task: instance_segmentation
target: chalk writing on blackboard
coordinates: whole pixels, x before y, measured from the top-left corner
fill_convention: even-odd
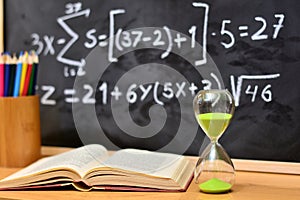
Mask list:
[[[118,58],[114,57],[115,51],[123,51],[127,48],[133,48],[142,43],[152,44],[153,48],[160,46],[167,46],[166,50],[161,55],[161,59],[167,58],[173,48],[195,48],[195,44],[200,34],[201,44],[203,48],[202,54],[194,63],[197,67],[206,63],[207,39],[207,34],[211,34],[212,37],[221,37],[220,45],[227,49],[234,47],[237,38],[249,38],[254,42],[260,40],[265,40],[270,37],[275,41],[284,27],[285,14],[279,13],[273,13],[274,22],[270,23],[262,16],[255,16],[249,17],[249,24],[240,24],[235,27],[231,24],[234,19],[223,19],[218,31],[208,31],[209,11],[210,7],[207,3],[193,2],[194,9],[202,9],[199,13],[199,19],[201,19],[203,26],[199,28],[197,24],[191,25],[184,35],[177,32],[174,36],[166,24],[162,28],[154,29],[150,34],[141,30],[123,30],[123,28],[118,26],[118,17],[126,17],[126,9],[116,9],[110,10],[107,14],[109,21],[109,27],[108,34],[98,32],[96,28],[89,29],[84,35],[85,42],[83,44],[84,48],[88,49],[92,49],[98,46],[108,49],[107,58],[109,62],[117,62]],[[79,39],[80,35],[68,23],[69,20],[73,20],[77,18],[84,18],[88,20],[92,11],[91,8],[85,8],[81,2],[75,3],[67,3],[65,6],[65,15],[58,17],[56,21],[71,39],[49,35],[40,35],[37,33],[31,33],[32,46],[40,54],[44,56],[57,54],[56,60],[64,65],[64,77],[84,76],[85,72],[84,67],[86,62],[84,58],[68,58],[64,56],[75,44]],[[186,92],[191,92],[192,96],[199,88],[193,83],[188,87],[184,88],[188,83],[159,83],[143,88],[143,85],[132,84],[127,91],[120,91],[117,85],[112,91],[108,91],[109,83],[103,82],[97,90],[93,88],[88,84],[84,84],[83,87],[86,93],[83,97],[76,97],[76,91],[72,88],[67,88],[63,90],[66,103],[76,103],[81,101],[87,104],[93,104],[97,102],[92,97],[94,92],[100,92],[103,94],[101,103],[106,104],[109,95],[116,100],[120,98],[125,97],[129,103],[135,103],[138,99],[143,100],[152,91],[154,97],[159,96],[153,91],[157,91],[158,85],[164,85],[164,90],[171,91],[167,96],[165,92],[162,95],[169,98],[184,96]],[[237,107],[239,104],[243,80],[269,80],[279,78],[280,74],[276,74],[250,75],[240,75],[235,83],[235,77],[231,74],[230,79],[231,88]],[[56,101],[50,97],[55,93],[55,86],[48,85],[44,85],[39,87],[44,93],[41,99],[41,103],[47,105],[55,105]],[[267,84],[261,91],[260,97],[266,102],[272,101],[272,97],[271,84]],[[257,85],[252,86],[249,84],[243,94],[251,96],[251,102],[255,102],[257,95],[259,89]],[[260,24],[260,26],[256,31],[249,33],[249,26],[254,23]],[[143,91],[142,97],[137,97],[132,95],[137,88]],[[203,80],[204,89],[209,89],[211,84],[210,80]],[[271,36],[264,32],[268,26],[273,26],[273,32]],[[217,83],[220,88],[220,81],[212,72],[211,76]],[[63,47],[59,51],[54,48],[54,44],[58,45]],[[154,99],[157,104],[163,104],[156,97]],[[77,69],[67,66],[75,66],[79,68]],[[238,31],[231,31],[237,29]]]
[[[90,108],[96,112],[97,120],[91,124],[87,114],[80,112],[79,121],[88,125],[82,130],[84,134],[97,133],[95,127],[101,126],[103,133],[116,145],[122,147],[148,148],[152,150],[162,148],[177,134],[183,118],[188,122],[188,129],[181,134],[192,139],[190,127],[194,126],[192,119],[186,118],[192,97],[201,89],[226,88],[233,94],[237,111],[234,120],[238,123],[233,123],[223,139],[232,157],[281,160],[299,160],[299,141],[294,140],[299,132],[298,122],[299,94],[295,86],[299,85],[298,73],[299,53],[299,16],[296,0],[285,2],[278,0],[265,1],[261,0],[246,0],[242,2],[231,0],[222,1],[194,0],[181,1],[173,0],[156,1],[152,0],[137,0],[69,1],[65,0],[58,2],[51,0],[41,3],[35,0],[12,0],[5,2],[5,47],[7,51],[16,52],[26,49],[35,49],[39,54],[41,67],[37,90],[41,100],[43,142],[48,145],[58,145],[77,146],[83,142],[78,139],[73,114],[73,106],[78,112]],[[188,153],[197,153],[204,134],[199,133],[189,148]],[[90,66],[95,62],[100,73],[90,80]],[[181,152],[185,151],[188,142],[177,137],[180,142],[174,149],[182,148]],[[126,115],[117,111],[119,104],[129,109]],[[185,58],[198,49],[200,43],[203,50],[193,54],[191,61]],[[134,133],[153,138],[136,140]],[[213,60],[219,71],[214,71],[210,65]],[[139,126],[147,126],[154,128],[147,132]],[[89,59],[92,52],[97,53],[93,62]],[[172,69],[172,73],[164,71],[164,67]],[[157,115],[164,116],[166,121],[158,119]],[[205,76],[201,73],[203,68],[207,69]],[[185,51],[186,55],[175,53]],[[173,78],[181,73],[182,77]]]
[[[181,49],[183,45],[188,39],[178,33],[177,32],[176,36],[172,36],[167,25],[162,28],[166,31],[155,30],[151,36],[147,36],[141,31],[137,31],[129,32],[120,28],[116,28],[116,17],[119,15],[126,15],[126,9],[117,9],[109,11],[109,35],[98,33],[94,27],[85,33],[86,41],[83,46],[88,49],[94,48],[97,45],[101,47],[109,46],[108,51],[108,59],[111,63],[119,61],[113,55],[114,50],[122,51],[126,48],[132,47],[136,47],[139,42],[148,42],[152,43],[153,47],[167,45],[169,49],[161,55],[162,59],[166,58],[174,46]],[[85,59],[81,58],[77,60],[73,59],[65,58],[64,55],[78,40],[79,36],[73,28],[68,25],[67,21],[78,17],[83,17],[88,18],[92,9],[82,9],[81,3],[77,3],[73,4],[66,4],[66,8],[65,15],[57,18],[57,22],[61,27],[71,38],[68,42],[65,38],[57,38],[47,35],[41,36],[37,33],[31,33],[32,42],[32,46],[35,47],[38,54],[48,55],[54,55],[55,51],[53,43],[64,46],[58,53],[56,58],[58,62],[68,65],[82,67],[85,65]],[[226,19],[222,20],[220,30],[218,34],[224,38],[224,41],[220,43],[225,48],[230,48],[234,46],[236,37],[244,38],[245,37],[250,37],[252,41],[261,40],[265,40],[270,37],[264,32],[269,24],[263,16],[253,16],[253,22],[261,24],[261,27],[255,32],[250,35],[248,31],[249,26],[244,24],[240,25],[237,27],[230,27],[232,20],[230,19]],[[191,37],[190,48],[195,48],[196,35],[202,34],[203,39],[202,43],[203,47],[203,59],[195,61],[196,65],[206,64],[206,54],[208,19],[209,5],[204,3],[193,3],[193,7],[199,7],[204,9],[202,33],[198,33],[197,26],[193,24],[188,31],[189,36]],[[274,29],[272,39],[277,39],[280,31],[283,27],[283,23],[286,15],[279,13],[274,13],[274,18],[278,20],[277,23],[271,24]],[[233,33],[229,28],[237,28],[239,32],[238,36]],[[210,33],[213,36],[217,36],[217,33],[214,31]],[[163,40],[163,34],[165,34],[167,40]],[[109,42],[105,41],[109,37]],[[76,9],[71,9],[76,7]]]
[[[167,50],[161,54],[161,59],[166,58],[172,50],[172,47],[176,45],[178,49],[186,47],[186,46],[181,45],[187,41],[187,38],[178,33],[173,37],[168,26],[163,26],[163,31],[157,29],[153,31],[152,35],[147,35],[142,31],[134,31],[130,32],[119,28],[116,31],[116,19],[118,15],[126,14],[126,10],[124,9],[109,10],[109,35],[102,34],[98,34],[95,28],[88,30],[85,35],[86,39],[84,43],[84,48],[91,49],[98,45],[104,47],[108,46],[108,61],[117,63],[118,59],[114,57],[114,50],[122,51],[126,48],[135,47],[141,42],[146,42],[151,43],[154,47],[167,45]],[[70,7],[75,7],[78,3],[74,5],[66,4],[66,15],[57,18],[57,22],[61,27],[71,38],[68,42],[65,38],[56,38],[53,36],[46,35],[42,36],[36,33],[31,33],[32,45],[36,50],[38,54],[43,54],[44,56],[56,54],[53,44],[64,45],[62,49],[58,53],[56,57],[57,61],[67,65],[82,67],[86,64],[84,58],[77,59],[77,60],[64,57],[65,53],[79,40],[79,35],[66,21],[79,17],[84,17],[88,20],[91,10],[90,8],[82,10],[77,7],[77,9],[70,10]],[[201,7],[205,9],[203,18],[204,22],[202,33],[203,41],[203,54],[201,59],[194,61],[196,65],[206,64],[206,41],[208,13],[209,8],[207,4],[199,3],[194,3],[194,7]],[[188,31],[191,37],[190,48],[195,48],[196,37],[197,31],[197,27],[193,24]],[[109,37],[109,42],[105,41]]]

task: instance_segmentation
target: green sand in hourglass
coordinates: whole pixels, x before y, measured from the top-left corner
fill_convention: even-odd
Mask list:
[[[197,116],[197,120],[204,132],[212,139],[216,139],[225,131],[229,124],[230,120],[232,116],[231,114],[223,113],[206,113],[204,114],[200,114]]]
[[[234,167],[229,156],[223,148],[218,142],[218,140],[222,135],[228,126],[232,118],[234,110],[234,103],[231,94],[226,90],[203,90],[198,92],[194,99],[193,104],[196,119],[202,129],[209,138],[212,141],[200,156],[195,171],[195,180],[199,185],[200,191],[208,193],[222,193],[231,190],[234,182],[235,174]]]

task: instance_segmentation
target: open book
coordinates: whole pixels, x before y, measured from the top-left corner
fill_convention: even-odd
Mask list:
[[[193,176],[194,163],[184,156],[174,154],[153,152],[143,150],[129,149],[125,149],[117,151],[111,156],[108,155],[108,151],[101,145],[95,144],[91,144],[57,155],[51,157],[43,158],[23,169],[0,181],[0,190],[22,189],[33,188],[45,188],[72,185],[77,189],[83,191],[88,191],[92,189],[111,190],[151,191],[185,191],[187,188]]]

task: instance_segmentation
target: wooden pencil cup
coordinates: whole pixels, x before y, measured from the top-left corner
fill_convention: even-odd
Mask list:
[[[40,158],[41,154],[41,143],[40,120],[40,113],[39,96],[24,96],[20,97],[4,97],[0,98],[0,167],[23,167],[35,161]]]

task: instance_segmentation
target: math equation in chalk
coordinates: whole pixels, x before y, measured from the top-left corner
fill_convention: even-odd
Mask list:
[[[103,48],[106,52],[108,62],[113,63],[117,63],[119,53],[144,44],[146,47],[164,49],[160,55],[160,59],[167,59],[171,52],[182,49],[187,49],[192,52],[200,43],[202,50],[200,55],[194,60],[192,64],[197,67],[201,67],[207,63],[207,44],[212,40],[217,40],[220,47],[224,50],[234,48],[237,40],[242,40],[246,39],[251,42],[256,42],[266,40],[276,40],[284,27],[285,13],[275,12],[266,16],[257,15],[249,16],[249,20],[245,23],[241,24],[235,23],[235,19],[226,18],[220,19],[217,26],[209,27],[210,19],[210,5],[206,3],[198,2],[191,3],[190,7],[198,13],[199,23],[191,24],[183,32],[171,31],[177,28],[166,24],[155,27],[147,31],[141,27],[137,29],[127,29],[119,24],[120,19],[124,19],[129,12],[124,8],[115,8],[110,10],[106,13],[100,13],[107,16],[108,22],[106,25],[107,30],[100,29],[95,26],[88,27],[84,32],[75,24],[76,20],[89,20],[92,12],[96,12],[90,8],[85,8],[82,2],[75,3],[67,3],[61,16],[57,16],[55,23],[62,29],[64,34],[60,36],[48,34],[42,34],[35,32],[31,33],[31,45],[41,57],[54,56],[57,62],[63,64],[63,77],[68,78],[85,75],[85,69],[86,61],[84,57],[73,57],[67,56],[68,52],[74,48],[79,46],[87,50],[91,50],[96,47]],[[101,93],[101,99],[99,103],[105,105],[110,98],[116,101],[124,97],[129,104],[145,100],[147,96],[152,95],[156,104],[164,105],[164,102],[160,99],[183,98],[188,94],[194,96],[197,91],[201,89],[210,89],[213,80],[220,87],[220,78],[211,72],[211,80],[204,79],[200,84],[183,82],[157,82],[146,86],[133,83],[123,91],[116,85],[111,89],[108,82],[104,82],[95,88],[87,83],[82,85],[84,92],[83,96],[78,96],[77,91],[73,88],[65,88],[62,90],[65,103],[76,103],[81,102],[85,104],[96,104],[95,92]],[[241,96],[248,96],[247,100],[253,103],[259,98],[265,102],[271,102],[273,98],[272,83],[281,77],[279,73],[273,73],[271,74],[243,74],[236,76],[230,75],[229,80],[231,87],[231,91],[234,97],[236,106],[240,106]],[[54,97],[57,92],[56,87],[50,84],[45,84],[38,87],[42,94],[41,99],[41,103],[45,105],[56,105],[57,101]],[[264,82],[258,86],[257,82]],[[142,91],[138,94],[136,90]],[[163,90],[158,90],[159,86]]]
[[[123,51],[127,48],[135,47],[141,43],[146,43],[154,48],[157,47],[165,47],[167,50],[161,54],[161,59],[165,59],[174,48],[195,48],[196,42],[200,43],[203,48],[203,54],[199,55],[199,59],[194,61],[196,65],[206,64],[206,53],[208,38],[213,39],[217,37],[220,41],[220,45],[226,49],[233,48],[237,39],[249,38],[252,42],[269,39],[276,40],[284,26],[285,15],[282,13],[274,13],[272,17],[275,19],[269,24],[265,17],[259,15],[255,16],[250,16],[249,24],[232,25],[233,19],[224,19],[220,21],[220,27],[216,30],[212,30],[208,27],[209,21],[209,12],[210,6],[205,3],[193,2],[191,8],[199,10],[199,24],[193,24],[183,33],[172,34],[172,28],[166,24],[158,29],[154,29],[151,33],[142,31],[143,29],[130,31],[118,26],[118,18],[126,18],[127,9],[115,9],[111,10],[106,14],[109,20],[108,30],[103,33],[98,30],[93,26],[83,34],[78,33],[78,27],[73,27],[68,23],[82,17],[88,21],[92,11],[91,8],[83,8],[82,2],[76,3],[69,3],[65,5],[65,11],[64,15],[57,18],[56,23],[62,28],[68,37],[62,37],[50,35],[41,35],[38,33],[31,33],[31,44],[38,54],[45,56],[49,55],[56,56],[56,60],[64,65],[82,67],[85,65],[85,58],[70,58],[64,55],[81,39],[85,40],[82,46],[87,49],[91,49],[97,46],[107,48],[107,58],[109,62],[117,62],[118,58],[114,57],[115,51]],[[270,25],[272,29],[272,33],[266,33],[266,30]],[[258,26],[257,30],[250,30],[251,25]]]

